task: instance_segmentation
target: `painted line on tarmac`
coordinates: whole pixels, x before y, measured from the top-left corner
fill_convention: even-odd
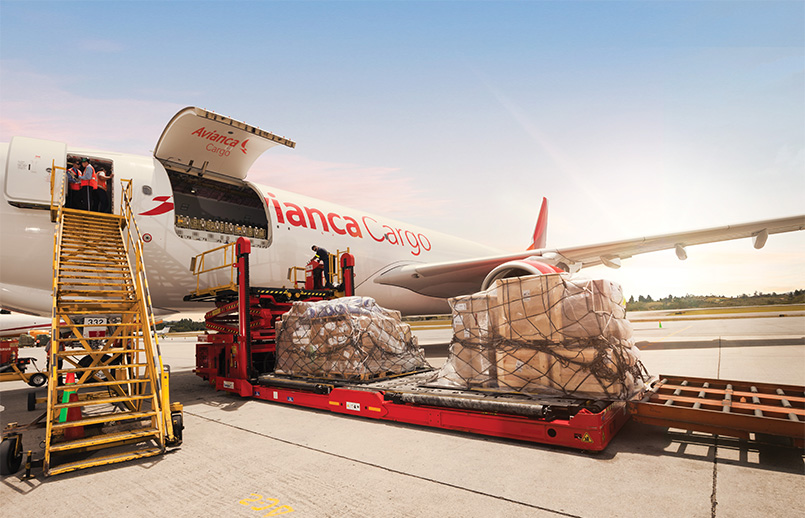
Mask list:
[[[540,506],[481,491],[434,479],[413,474],[365,461],[330,452],[302,444],[275,437],[270,435],[245,428],[200,415],[189,412],[185,409],[184,414],[199,418],[214,423],[286,444],[322,454],[389,472],[459,490],[530,508],[552,513],[561,516],[572,518],[584,518],[579,515],[571,514]]]
[[[648,342],[649,345],[654,344],[656,344],[662,342],[675,335],[693,327],[692,325],[685,327],[674,332],[661,338],[658,340],[652,342]]]

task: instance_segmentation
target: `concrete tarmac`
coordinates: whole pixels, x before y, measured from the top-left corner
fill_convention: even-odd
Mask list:
[[[253,518],[265,516],[349,517],[468,517],[631,517],[648,514],[671,517],[800,517],[805,484],[804,451],[628,422],[603,453],[589,454],[567,449],[369,420],[245,399],[213,390],[193,373],[194,339],[171,337],[160,340],[164,362],[171,365],[172,399],[185,404],[184,444],[167,455],[46,478],[21,479],[23,472],[0,479],[0,499],[3,516],[64,516],[75,513],[120,516],[227,516]],[[757,321],[712,328],[714,321],[665,323],[635,323],[637,341],[643,344],[643,360],[651,374],[677,374],[805,385],[805,317],[779,318],[781,327]],[[39,414],[25,410],[29,387],[21,382],[0,383],[0,419],[2,423],[31,421]],[[432,365],[444,363],[450,329],[416,331]],[[25,434],[24,446],[41,455],[41,431]]]

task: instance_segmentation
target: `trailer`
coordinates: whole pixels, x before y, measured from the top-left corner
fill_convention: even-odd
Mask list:
[[[206,314],[208,333],[198,338],[195,373],[219,390],[251,398],[353,416],[565,447],[593,452],[602,451],[630,417],[643,423],[703,431],[757,440],[771,435],[801,448],[805,443],[805,387],[798,387],[722,380],[663,376],[651,382],[645,392],[628,401],[587,400],[490,389],[454,390],[433,386],[433,370],[356,381],[325,377],[294,377],[273,372],[276,348],[274,323],[297,301],[326,300],[337,295],[331,290],[311,290],[296,288],[261,288],[248,285],[249,240],[242,238],[231,245],[232,284],[191,293],[184,300],[215,302],[216,308]]]

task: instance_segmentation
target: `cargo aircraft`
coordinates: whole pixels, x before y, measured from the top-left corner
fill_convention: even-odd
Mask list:
[[[13,338],[17,338],[22,334],[49,333],[51,328],[51,319],[49,318],[20,314],[10,313],[4,310],[0,312],[0,339]]]
[[[805,215],[714,228],[565,248],[546,248],[547,206],[544,199],[531,243],[526,250],[512,253],[335,204],[247,181],[247,172],[259,155],[276,145],[296,147],[291,140],[199,108],[189,107],[176,114],[160,136],[153,156],[140,156],[70,147],[65,143],[18,136],[0,146],[0,304],[5,309],[40,315],[51,313],[52,255],[54,228],[49,211],[52,164],[62,168],[83,158],[112,175],[108,190],[114,212],[121,204],[120,179],[132,179],[133,205],[145,246],[145,259],[154,308],[159,312],[206,309],[182,299],[197,287],[189,268],[191,257],[246,235],[252,242],[250,274],[252,286],[293,287],[288,277],[289,267],[307,264],[314,244],[332,251],[349,249],[356,260],[355,293],[376,298],[379,304],[409,314],[447,313],[446,298],[483,289],[499,278],[562,271],[574,273],[585,267],[603,264],[617,269],[623,259],[639,254],[672,248],[684,260],[687,246],[740,238],[752,238],[755,248],[761,248],[771,234],[805,229]],[[57,194],[66,180],[63,170],[56,169]]]

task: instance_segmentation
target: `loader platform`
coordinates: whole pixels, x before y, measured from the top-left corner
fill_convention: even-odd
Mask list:
[[[250,287],[248,283],[248,242],[241,237],[238,242],[220,248],[229,258],[223,262],[233,270],[231,284],[197,292],[196,300],[214,300],[217,307],[206,315],[208,333],[201,336],[196,351],[196,373],[217,389],[252,398],[347,415],[592,451],[602,451],[630,417],[648,424],[682,428],[758,440],[770,435],[800,446],[805,438],[805,388],[721,380],[664,376],[630,400],[588,400],[488,388],[454,389],[435,384],[436,372],[432,370],[366,378],[343,379],[334,376],[296,377],[273,372],[276,349],[276,321],[297,301],[315,301],[333,297],[331,293]]]

